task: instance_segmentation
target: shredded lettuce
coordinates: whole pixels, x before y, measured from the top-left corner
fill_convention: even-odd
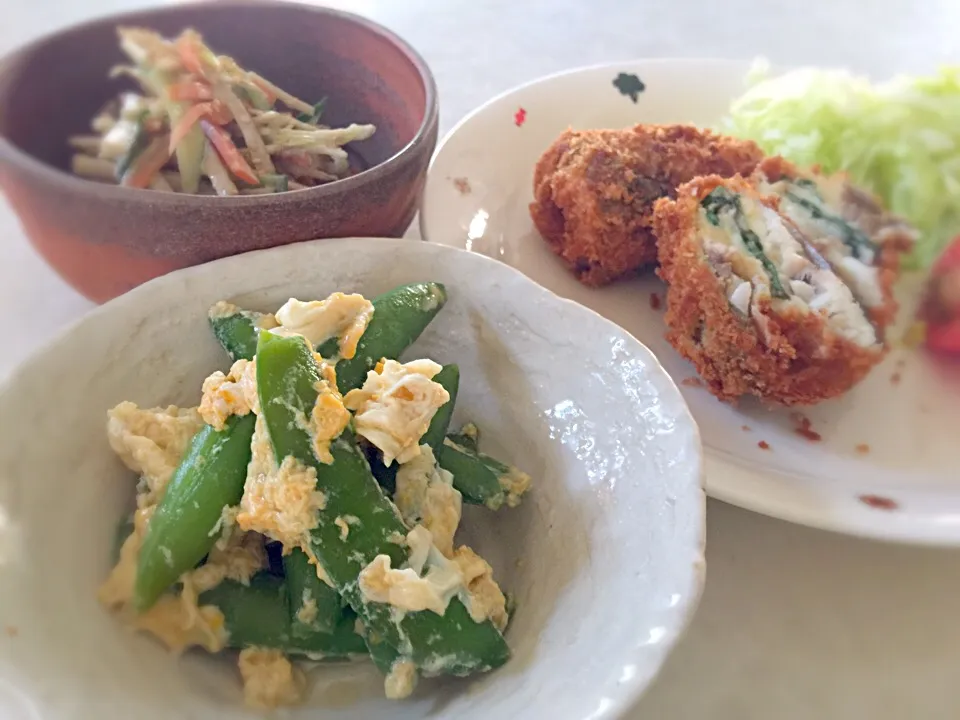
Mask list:
[[[922,234],[906,264],[913,268],[928,267],[951,238],[960,232],[960,66],[943,67],[935,75],[924,77],[899,76],[879,85],[841,70],[802,68],[773,78],[762,65],[750,72],[748,92],[733,102],[722,127],[725,132],[756,141],[769,154],[779,154],[802,166],[819,165],[824,172],[846,171],[855,183],[878,194],[892,211],[907,218]]]

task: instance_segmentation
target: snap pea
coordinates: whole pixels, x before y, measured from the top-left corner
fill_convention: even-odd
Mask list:
[[[427,430],[422,437],[420,443],[428,445],[436,453],[441,450],[453,413],[458,393],[460,378],[460,371],[458,365],[450,364],[443,367],[433,380],[444,388],[449,393],[449,401],[439,408],[435,413]]]
[[[445,288],[441,283],[425,282],[401,286],[373,299],[374,313],[365,331],[360,338],[353,358],[340,360],[336,365],[338,389],[344,394],[350,390],[361,387],[369,370],[373,369],[381,358],[398,358],[408,346],[415,341],[444,305],[447,297]],[[334,357],[338,352],[338,342],[335,337],[320,345],[318,352],[325,358]]]
[[[260,313],[238,309],[235,313],[223,314],[212,312],[209,318],[210,326],[216,338],[232,360],[246,359],[251,361],[255,356],[257,345],[257,337],[260,331],[260,324],[265,315]]]
[[[237,648],[250,647],[276,648],[290,654],[322,655],[328,657],[343,657],[367,653],[363,639],[355,632],[356,616],[351,612],[343,613],[331,632],[318,632],[295,635],[290,621],[288,591],[287,586],[281,578],[262,572],[252,578],[249,587],[228,579],[201,595],[199,601],[201,605],[215,605],[224,615],[228,646]]]
[[[438,464],[453,475],[453,486],[461,493],[464,503],[483,505],[495,511],[506,503],[509,507],[519,504],[520,493],[510,493],[510,479],[525,477],[522,472],[489,456],[459,444],[447,436],[438,459]]]
[[[288,589],[288,595],[293,634],[297,636],[310,635],[317,632],[332,632],[343,615],[340,595],[335,589],[322,581],[317,574],[317,567],[310,563],[306,553],[299,549],[295,549],[283,558],[284,573]],[[312,604],[314,611],[309,611]]]
[[[217,537],[210,533],[220,519],[224,506],[236,505],[242,497],[255,420],[253,413],[246,416],[229,418],[222,432],[206,425],[195,435],[186,454],[171,479],[164,496],[151,518],[139,555],[133,601],[135,609],[141,612],[152,606],[160,595],[175,582],[181,574],[191,569],[209,552]]]
[[[460,373],[458,365],[452,364],[443,367],[433,380],[446,389],[450,397],[449,401],[436,411],[427,430],[422,437],[420,443],[430,446],[436,455],[443,448],[443,441],[453,413],[459,386]],[[389,493],[393,493],[396,486],[396,475],[399,468],[397,462],[385,467],[380,459],[379,453],[373,453],[369,460],[373,472],[379,484]]]
[[[311,533],[311,545],[337,589],[358,614],[367,630],[377,634],[402,657],[411,659],[417,667],[429,669],[432,674],[464,675],[501,666],[509,657],[509,650],[500,632],[489,622],[475,623],[460,600],[452,599],[443,616],[429,611],[404,613],[400,618],[389,605],[365,602],[358,584],[359,573],[379,554],[390,558],[392,567],[401,567],[408,559],[408,548],[397,541],[407,530],[393,505],[381,492],[349,427],[331,444],[332,464],[321,463],[315,457],[310,436],[297,419],[310,416],[317,399],[320,375],[311,350],[301,337],[285,338],[262,332],[258,343],[257,378],[261,406],[277,458],[292,457],[316,470],[318,490],[325,494],[325,507],[317,512],[318,525]],[[343,538],[334,520],[349,514],[358,519]]]
[[[479,428],[472,422],[464,425],[458,432],[448,434],[447,437],[456,444],[470,451],[477,452],[479,448],[480,435]]]

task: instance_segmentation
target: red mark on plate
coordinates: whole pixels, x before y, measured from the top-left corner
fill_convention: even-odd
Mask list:
[[[520,107],[516,112],[514,116],[514,122],[517,127],[521,127],[525,123],[527,112],[524,108]]]
[[[660,296],[656,292],[650,293],[649,301],[651,309],[656,311],[660,309],[662,305]]]
[[[682,386],[693,387],[702,387],[703,383],[699,378],[695,377],[684,378],[681,382]]]
[[[793,431],[797,434],[812,442],[817,442],[822,440],[822,436],[812,429],[812,423],[807,417],[800,413],[793,413],[790,418],[797,424]]]
[[[467,178],[463,177],[458,177],[456,178],[452,178],[452,182],[454,186],[461,195],[469,195],[472,190]]]
[[[862,443],[855,446],[856,453],[864,455],[870,453],[870,447],[867,443]]]
[[[751,430],[750,426],[746,425],[742,425],[741,428],[742,431],[746,432],[750,432]]]
[[[899,508],[898,504],[892,499],[880,496],[872,495],[861,495],[858,499],[868,506],[875,509],[891,511]]]
[[[898,385],[901,381],[902,377],[900,372],[894,372],[890,379],[891,384]]]
[[[758,447],[763,450],[769,450],[770,448],[770,444],[765,441],[762,441],[762,440],[758,442]]]
[[[17,627],[8,624],[5,628],[5,632],[9,638],[13,638],[18,636],[19,632]]]

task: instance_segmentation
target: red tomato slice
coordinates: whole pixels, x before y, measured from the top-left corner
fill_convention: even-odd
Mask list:
[[[960,355],[960,318],[949,323],[927,326],[925,343],[927,348],[935,352],[954,355]]]
[[[935,352],[960,356],[960,236],[951,242],[935,263],[931,271],[925,312],[927,323],[925,343],[926,347]]]
[[[960,236],[954,238],[934,264],[931,271],[931,275],[936,276],[944,273],[949,270],[960,267]]]

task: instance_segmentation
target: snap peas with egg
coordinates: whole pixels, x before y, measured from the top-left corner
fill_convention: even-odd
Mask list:
[[[217,540],[216,533],[211,532],[220,521],[223,509],[237,504],[243,495],[255,419],[253,413],[242,417],[231,417],[221,432],[205,425],[193,438],[189,448],[170,481],[165,494],[150,520],[138,559],[133,603],[138,612],[146,611],[184,573],[195,567],[207,554]]]
[[[404,659],[412,661],[418,668],[429,667],[432,673],[462,675],[492,669],[503,664],[511,655],[501,633],[490,621],[474,622],[462,601],[452,598],[443,615],[429,611],[407,612],[399,620],[388,605],[365,601],[357,577],[378,556],[385,555],[397,569],[409,559],[409,548],[399,540],[408,532],[392,503],[383,495],[348,427],[330,446],[333,462],[325,465],[316,458],[309,434],[296,419],[309,416],[317,400],[320,374],[310,348],[300,337],[283,338],[266,332],[259,337],[257,360],[257,379],[260,402],[276,457],[291,457],[316,472],[316,489],[325,495],[325,506],[318,511],[318,525],[311,532],[311,547],[336,587],[359,616],[368,632],[376,633]],[[343,536],[335,520],[349,515],[357,519],[349,533]]]

